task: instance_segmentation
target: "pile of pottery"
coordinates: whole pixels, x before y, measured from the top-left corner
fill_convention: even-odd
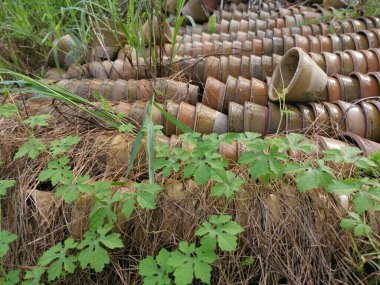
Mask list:
[[[167,28],[163,39],[158,31],[151,33],[155,38],[152,42],[158,42],[162,39],[168,43],[137,51],[126,44],[112,59],[92,61],[81,65],[67,65],[71,62],[64,56],[60,59],[67,71],[60,69],[50,70],[49,77],[59,85],[87,99],[93,99],[100,95],[113,103],[114,111],[125,115],[137,124],[142,124],[148,110],[147,101],[154,95],[165,111],[191,129],[203,134],[233,132],[255,132],[263,135],[293,131],[339,138],[351,136],[350,142],[358,145],[358,137],[380,143],[380,103],[377,99],[380,95],[380,19],[374,16],[332,21],[336,9],[323,5],[306,6],[268,1],[261,2],[262,9],[238,1],[218,7],[220,1],[192,0],[187,2],[182,12],[185,16],[195,12],[194,19],[198,24],[181,27],[175,43],[169,37],[171,28]],[[153,122],[163,126],[163,133],[168,136],[182,134],[181,130],[157,109],[153,108]],[[207,20],[214,12],[217,16],[216,33],[207,33],[208,25]],[[161,55],[161,60],[153,75],[149,57],[152,52]],[[172,79],[174,74],[181,77],[182,82]],[[328,139],[321,139],[324,145],[328,145]]]

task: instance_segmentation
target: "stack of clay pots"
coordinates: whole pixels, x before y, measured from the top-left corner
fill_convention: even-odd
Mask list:
[[[58,80],[58,85],[88,99],[94,99],[98,93],[108,100],[118,102],[111,105],[114,111],[125,115],[138,125],[143,123],[147,110],[147,101],[154,94],[164,110],[189,128],[203,134],[233,132],[255,132],[264,135],[290,131],[326,135],[319,139],[323,147],[330,147],[335,142],[327,137],[346,138],[352,144],[360,146],[367,155],[378,145],[369,146],[365,139],[380,143],[380,104],[376,99],[380,94],[380,19],[373,17],[363,17],[330,22],[333,10],[328,7],[289,5],[285,2],[261,1],[260,8],[236,1],[217,8],[219,1],[207,0],[189,0],[182,11],[183,15],[191,15],[198,24],[181,27],[177,42],[148,48],[138,52],[128,45],[119,50],[114,60],[93,61],[80,66],[71,65],[67,72],[58,69],[49,71],[52,83]],[[182,134],[181,129],[157,109],[153,108],[153,122],[163,126],[163,133],[168,136]],[[208,33],[208,19],[213,12],[217,15],[216,33]],[[170,42],[170,37],[159,39],[160,34],[150,30],[150,26],[145,25],[141,35],[152,34],[155,40]],[[160,64],[152,74],[150,55],[153,51],[160,56]],[[227,156],[238,157],[237,148],[230,146],[221,146],[221,152],[225,151]],[[160,78],[173,75],[185,82]],[[63,67],[68,68],[65,56],[61,56]],[[172,28],[166,27],[167,35],[172,32]],[[339,6],[341,0],[335,0]]]

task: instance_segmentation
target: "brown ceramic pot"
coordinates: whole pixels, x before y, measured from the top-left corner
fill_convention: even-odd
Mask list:
[[[350,74],[350,76],[358,79],[360,88],[360,96],[361,98],[365,98],[374,96],[378,96],[378,95],[380,91],[380,87],[379,83],[375,77],[361,73],[357,72],[354,72]]]
[[[327,86],[329,102],[334,102],[337,100],[342,100],[342,94],[340,85],[338,79],[334,77],[329,77],[328,79]]]
[[[356,105],[341,101],[337,101],[334,103],[338,104],[342,111],[344,115],[343,116],[345,124],[345,128],[348,132],[352,132],[362,137],[366,136],[365,135],[365,116],[363,110],[357,105]]]
[[[253,132],[261,134],[265,134],[266,129],[266,125],[268,113],[268,107],[249,102],[245,102],[244,105],[244,113],[243,111],[244,122],[243,124],[244,132]]]
[[[253,55],[251,55],[250,58],[250,71],[251,77],[256,78],[262,80],[264,79],[263,71],[262,58],[261,56]]]
[[[285,130],[286,119],[284,114],[281,120],[281,111],[279,105],[276,104],[271,102],[268,102],[268,107],[267,128],[267,133],[269,134],[273,134],[277,132],[277,131],[281,132]]]
[[[297,104],[297,106],[299,109],[301,113],[302,117],[302,129],[308,134],[310,134],[312,131],[311,127],[313,123],[315,120],[315,118],[313,110],[311,106],[301,104]]]
[[[363,155],[368,156],[379,151],[380,149],[380,144],[363,138],[363,137],[358,135],[353,132],[346,132],[341,134],[340,133],[339,137],[348,141],[356,145],[363,153]]]
[[[250,93],[250,97],[249,101],[257,104],[265,106],[266,105],[268,101],[267,84],[266,82],[253,78],[251,80]]]
[[[339,130],[345,130],[345,125],[343,119],[343,113],[340,107],[336,104],[331,103],[327,102],[324,102],[323,105],[327,111],[332,131],[335,132]]]
[[[228,131],[231,132],[243,132],[244,130],[244,123],[243,125],[244,120],[243,117],[244,109],[243,105],[238,104],[234,102],[230,102],[229,104],[228,115]]]
[[[351,102],[355,100],[360,98],[360,89],[359,80],[356,78],[340,75],[338,74],[334,76],[336,77],[334,78],[338,79],[340,85],[342,97],[343,101],[347,102]]]
[[[237,79],[234,101],[235,102],[239,104],[244,104],[244,102],[249,101],[251,96],[251,80],[247,79],[243,77],[239,76]]]
[[[331,132],[331,127],[329,119],[329,115],[326,109],[323,104],[312,102],[307,104],[312,107],[314,114],[315,118],[314,127],[314,131],[318,133],[319,134],[330,134]]]
[[[194,130],[196,115],[196,110],[195,106],[192,105],[185,102],[180,102],[177,115],[177,119],[189,128],[193,130]],[[176,128],[176,134],[181,134],[184,132],[177,127]]]
[[[172,101],[168,100],[165,105],[165,110],[175,118],[177,118],[177,116],[179,108],[179,104],[176,103]],[[166,135],[170,136],[176,134],[176,126],[169,120],[165,117],[164,122],[164,130]]]
[[[222,111],[223,107],[226,89],[226,85],[218,80],[212,77],[208,77],[205,84],[205,88],[204,93],[202,99],[202,104],[209,106],[209,107],[218,111]]]
[[[326,69],[325,71],[328,76],[333,76],[331,75],[339,74],[341,70],[341,60],[339,55],[334,53],[330,53],[322,52],[322,54],[325,58],[326,65]]]
[[[369,102],[362,101],[360,104],[364,112],[366,124],[365,128],[366,132],[365,137],[366,138],[373,141],[380,142],[380,111],[377,106]]]
[[[287,111],[288,111],[285,118],[286,120],[286,122],[285,127],[287,131],[300,131],[303,127],[302,113],[301,112],[299,108],[295,105],[288,105],[287,107]]]

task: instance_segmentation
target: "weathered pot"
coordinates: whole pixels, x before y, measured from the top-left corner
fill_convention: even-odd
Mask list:
[[[241,55],[241,62],[240,75],[243,77],[247,78],[251,78],[250,73],[250,58],[247,56],[243,55],[242,57]]]
[[[302,128],[306,134],[310,134],[312,133],[312,129],[311,126],[313,125],[315,118],[314,113],[311,107],[306,105],[301,104],[297,104],[297,106],[299,109],[301,113],[302,119]]]
[[[328,34],[330,35],[326,35],[331,38],[332,44],[332,50],[333,52],[342,51],[343,49],[342,43],[339,37],[339,36],[331,34]]]
[[[220,70],[220,60],[219,58],[214,56],[211,56],[206,58],[204,68],[204,82],[206,81],[208,77],[212,77],[218,79],[219,81],[220,77],[219,78]]]
[[[373,141],[380,142],[380,111],[377,106],[369,102],[362,101],[360,104],[364,112],[366,125],[365,128],[365,138],[370,140]]]
[[[224,104],[223,109],[223,113],[227,113],[229,109],[229,103],[234,101],[236,88],[237,83],[237,79],[236,78],[232,76],[228,76],[226,82],[226,88]]]
[[[243,122],[244,122],[243,118],[244,109],[243,105],[238,104],[234,102],[230,102],[229,104],[228,115],[228,132],[243,132],[244,130],[244,126]]]
[[[363,138],[363,137],[356,134],[352,132],[346,132],[339,135],[340,138],[345,139],[350,142],[356,145],[362,151],[364,156],[368,156],[379,151],[380,151],[380,144]]]
[[[378,96],[380,92],[380,86],[378,81],[375,77],[361,73],[357,72],[350,73],[350,77],[353,77],[358,79],[360,88],[360,96],[361,98],[365,98],[374,96]]]
[[[225,83],[229,74],[228,65],[228,57],[226,56],[220,56],[220,60],[221,74],[220,73],[221,82]]]
[[[219,148],[219,152],[223,158],[223,159],[228,161],[229,162],[229,166],[232,167],[235,165],[239,158],[238,155],[238,143],[236,142],[232,142],[231,144],[223,143],[221,143]]]
[[[279,99],[277,92],[282,92],[283,88],[287,88],[286,101],[289,102],[305,102],[322,100],[324,102],[327,98],[327,76],[313,60],[300,48],[294,48],[287,52],[282,58],[280,63],[276,68],[273,74],[268,95],[271,100],[278,101]]]
[[[360,52],[365,56],[367,63],[368,72],[374,72],[380,70],[380,62],[379,60],[380,51],[378,51],[379,53],[377,53],[372,50],[361,50]]]
[[[160,25],[159,25],[157,17],[153,17],[152,22],[146,21],[143,26],[142,29],[142,36],[144,40],[144,42],[146,46],[151,45],[156,45],[161,43],[161,41],[166,42],[172,42],[173,34],[169,24],[166,20],[162,24],[162,28],[160,31]],[[153,27],[153,31],[151,31],[151,27]]]
[[[302,114],[299,108],[295,105],[288,105],[287,107],[287,111],[288,111],[285,118],[286,120],[286,130],[289,131],[300,131],[303,127],[303,123]]]
[[[345,142],[331,138],[323,136],[319,136],[319,134],[317,137],[317,141],[320,146],[321,146],[322,150],[341,149],[349,146],[349,144]]]
[[[350,54],[346,52],[337,52],[337,54],[339,54],[341,61],[341,74],[344,75],[348,75],[354,71],[354,63],[352,58]]]
[[[189,128],[193,130],[194,130],[196,114],[196,110],[195,106],[192,105],[185,102],[180,102],[177,115],[177,119]],[[180,128],[176,127],[176,134],[182,134],[183,132]]]
[[[273,50],[274,54],[281,55],[285,54],[284,53],[284,47],[283,38],[277,37],[273,37]]]
[[[360,35],[364,35],[367,39],[368,44],[369,48],[378,48],[380,45],[379,37],[378,36],[375,32],[368,30],[364,30],[357,33]]]
[[[343,115],[344,115],[340,107],[336,104],[331,103],[327,102],[324,102],[323,105],[324,107],[327,111],[329,119],[331,126],[332,131],[334,132],[339,131],[337,130],[344,131],[345,129],[345,125],[343,119]]]
[[[300,48],[307,53],[310,51],[309,39],[306,37],[299,35],[294,35],[295,42],[295,46]]]
[[[244,105],[244,113],[243,111],[244,121],[243,126],[244,132],[253,132],[261,134],[265,134],[266,130],[266,125],[268,113],[268,107],[249,102],[245,102]]]
[[[273,54],[274,45],[273,42],[273,38],[263,38],[263,51],[265,55],[269,55]]]
[[[310,52],[309,55],[316,64],[324,71],[326,71],[327,65],[325,57],[320,53]]]
[[[323,105],[319,103],[312,102],[307,104],[312,107],[314,114],[315,118],[314,127],[314,131],[318,133],[319,134],[325,134],[329,135],[331,132],[331,127],[329,119],[329,115],[326,109]]]
[[[203,0],[189,0],[183,7],[181,12],[184,16],[188,16],[192,17],[194,21],[198,23],[202,23],[207,21],[209,17],[209,13],[205,5]]]
[[[284,114],[281,120],[281,111],[279,105],[276,104],[271,102],[268,102],[268,107],[267,128],[267,133],[269,134],[273,134],[277,132],[277,131],[281,132],[285,130],[286,119]]]
[[[207,106],[208,106],[213,109],[218,111],[222,111],[223,108],[226,91],[226,85],[218,80],[214,78],[210,77],[208,77],[205,84],[205,88],[202,99],[202,103]]]
[[[291,49],[295,47],[295,40],[293,36],[285,36],[283,37],[284,53],[285,53],[289,51]]]
[[[318,38],[314,36],[308,36],[308,38],[310,46],[310,52],[316,53],[320,53],[321,51],[321,44],[319,38]]]
[[[205,105],[201,103],[197,103],[196,108],[195,131],[199,132],[203,134],[208,134],[214,132],[220,133],[227,131],[227,116],[210,108]]]
[[[239,75],[240,77],[241,67],[241,58],[234,56],[229,56],[228,59],[228,63],[229,75],[230,75],[237,78]]]
[[[328,96],[329,99],[328,100],[329,102],[333,102],[337,100],[342,100],[342,94],[340,84],[338,79],[334,77],[329,77],[328,80],[327,84]]]
[[[367,73],[368,71],[367,61],[363,53],[353,50],[348,50],[347,53],[349,53],[351,56],[353,60],[354,67],[354,71],[360,72],[363,73]]]
[[[175,118],[177,118],[179,108],[179,104],[176,103],[172,101],[168,100],[165,104],[165,110]],[[164,120],[164,131],[166,135],[170,136],[176,134],[176,126],[169,120],[165,117]]]
[[[363,110],[357,105],[356,105],[341,101],[337,101],[334,103],[338,104],[342,111],[344,115],[345,128],[348,132],[352,132],[362,137],[366,136],[365,135],[365,116]]]
[[[342,50],[354,50],[356,49],[356,45],[354,39],[350,36],[347,34],[339,34],[338,36],[340,37],[342,44]]]
[[[262,60],[262,56],[252,55],[250,55],[250,69],[251,77],[256,78],[261,80],[264,79],[263,70]]]
[[[250,93],[250,97],[249,101],[263,106],[267,105],[268,99],[267,83],[263,81],[253,78],[251,79]]]
[[[332,39],[330,37],[326,36],[318,35],[317,37],[319,40],[321,44],[321,52],[333,52],[333,46]]]
[[[334,76],[336,77],[334,78],[338,79],[340,85],[342,97],[342,100],[346,102],[351,102],[355,100],[360,98],[360,89],[359,80],[356,78],[340,75],[338,74]]]
[[[341,70],[341,60],[339,55],[334,53],[329,53],[324,52],[320,53],[325,57],[326,66],[326,70],[325,71],[328,76],[333,76],[331,75],[339,74]]]
[[[262,55],[263,53],[263,40],[259,39],[253,39],[252,42],[252,51],[254,55]]]
[[[249,101],[251,96],[251,80],[245,78],[241,76],[240,75],[237,79],[234,101],[235,102],[239,104],[244,104],[244,102]]]
[[[264,78],[273,74],[273,69],[272,56],[263,56],[261,57],[263,73]]]

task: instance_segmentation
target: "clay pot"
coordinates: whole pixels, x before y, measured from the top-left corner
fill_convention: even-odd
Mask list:
[[[261,80],[264,79],[263,71],[262,58],[261,56],[253,55],[251,55],[250,58],[250,69],[251,77],[256,78]]]
[[[250,58],[247,56],[243,55],[241,58],[241,62],[240,75],[243,77],[247,78],[251,78],[250,73]]]
[[[220,58],[221,74],[220,72],[221,82],[225,83],[227,79],[228,75],[228,57],[224,56],[221,56]]]
[[[273,39],[273,50],[274,54],[281,55],[285,54],[284,53],[284,49],[283,38],[275,37]]]
[[[360,88],[360,96],[361,98],[365,98],[374,96],[378,96],[380,91],[380,87],[379,83],[375,77],[361,73],[357,72],[350,73],[350,77],[353,77],[358,79]]]
[[[315,119],[314,113],[312,107],[308,106],[309,105],[297,104],[297,106],[299,109],[301,113],[302,119],[302,129],[308,134],[310,134],[312,130],[311,127]]]
[[[243,111],[244,121],[243,126],[244,132],[253,132],[261,134],[265,134],[266,129],[266,125],[268,113],[268,107],[249,102],[245,102],[244,105],[244,113]]]
[[[341,74],[344,75],[348,75],[352,72],[354,71],[354,63],[350,53],[344,52],[339,52],[336,54],[339,54],[341,61]]]
[[[251,87],[251,80],[239,76],[237,80],[236,88],[235,93],[234,102],[238,103],[239,104],[245,104],[243,103],[250,100],[251,93],[250,95]]]
[[[338,36],[340,37],[342,44],[342,49],[343,51],[348,50],[354,50],[356,49],[356,45],[354,39],[350,36],[347,34],[339,34]]]
[[[326,150],[339,149],[345,148],[349,146],[349,144],[345,142],[331,138],[323,136],[318,136],[320,135],[316,136],[318,144],[319,144],[322,150]]]
[[[330,37],[332,42],[332,51],[334,52],[341,51],[343,50],[343,46],[341,41],[339,37],[340,36],[329,34],[328,37]]]
[[[192,105],[185,102],[180,102],[177,115],[177,119],[189,128],[193,130],[194,130],[195,121],[196,117],[196,110],[195,106]],[[181,134],[184,132],[177,127],[176,128],[176,134]]]
[[[250,97],[249,101],[254,103],[257,104],[264,106],[266,105],[268,101],[267,86],[266,82],[253,78],[251,80],[250,93]]]
[[[342,100],[342,94],[340,86],[339,81],[337,78],[333,77],[329,77],[328,79],[327,86],[329,102],[333,102],[337,100]]]
[[[334,76],[336,77],[334,78],[338,79],[340,85],[342,97],[343,101],[347,102],[351,102],[359,98],[360,98],[360,89],[359,80],[356,78],[340,75],[338,74]]]
[[[326,65],[326,69],[325,71],[328,76],[333,76],[331,75],[339,74],[341,70],[341,60],[339,55],[334,53],[330,53],[322,52],[322,54],[325,58]]]
[[[315,132],[325,134],[330,134],[331,132],[331,127],[329,119],[329,115],[326,109],[323,104],[312,102],[307,104],[312,107],[314,114],[315,118],[314,127]]]
[[[288,105],[287,107],[287,111],[288,111],[285,118],[286,120],[286,130],[289,131],[298,131],[302,129],[303,127],[303,123],[302,114],[299,108],[295,105]]]
[[[234,101],[236,88],[237,83],[237,79],[236,78],[232,76],[228,76],[226,81],[226,85],[225,100],[223,108],[223,113],[227,113],[228,112],[229,104],[230,102]]]
[[[253,54],[258,55],[262,55],[263,53],[263,40],[257,39],[253,39],[252,44],[252,50]]]
[[[286,53],[287,52],[291,49],[295,47],[295,41],[294,37],[290,36],[284,36],[283,39],[284,52]]]
[[[221,78],[219,77],[220,71],[220,60],[218,57],[210,56],[211,57],[207,57],[205,61],[204,72],[204,82],[206,81],[208,77],[212,77],[217,79]]]
[[[48,56],[48,65],[54,67],[58,67],[68,69],[72,64],[79,63],[79,64],[83,62],[83,58],[82,53],[77,43],[71,35],[65,35],[59,39],[56,45],[56,49],[51,50]]]
[[[241,69],[241,58],[234,56],[229,56],[228,59],[228,65],[229,75],[234,76],[232,77],[237,77],[240,75]]]
[[[324,71],[326,71],[327,66],[325,65],[327,64],[326,61],[325,57],[320,53],[318,53],[310,52],[309,55],[316,64]]]
[[[234,102],[230,102],[229,104],[228,115],[228,132],[237,132],[239,133],[244,131],[243,117],[244,109],[243,105],[238,104]]]
[[[192,17],[194,21],[198,23],[202,23],[207,21],[209,17],[209,13],[205,5],[203,0],[189,0],[183,7],[181,12],[184,16],[188,16]]]
[[[364,156],[368,156],[379,151],[380,149],[380,144],[366,139],[352,132],[346,132],[341,134],[340,133],[339,137],[348,141],[356,145],[362,151]]]
[[[195,131],[205,134],[213,133],[214,132],[220,134],[227,132],[227,125],[228,117],[224,114],[212,109],[201,103],[197,103],[196,110]]]
[[[380,52],[378,53],[372,50],[361,50],[360,52],[365,56],[367,63],[368,72],[372,72],[377,71],[380,69],[380,63],[379,58]]]
[[[214,78],[210,77],[208,77],[206,81],[204,93],[202,99],[202,103],[207,106],[218,111],[222,111],[223,107],[226,90],[226,85],[218,80]]]
[[[362,53],[358,51],[350,50],[346,52],[351,55],[351,56],[353,60],[354,68],[355,71],[363,73],[367,73],[368,70],[367,61],[363,53]]]
[[[345,130],[345,125],[343,119],[343,113],[341,109],[337,104],[333,104],[328,102],[324,102],[323,105],[324,107],[327,111],[329,119],[331,125],[331,129],[334,131],[341,130]]]
[[[168,100],[165,105],[165,110],[175,118],[177,118],[177,116],[179,108],[179,104],[176,103],[172,101]],[[164,120],[164,131],[166,135],[170,136],[176,134],[176,126],[169,120],[165,117]]]
[[[275,101],[279,100],[277,92],[281,92],[283,88],[287,88],[288,92],[286,95],[287,102],[305,102],[322,100],[324,102],[327,98],[327,76],[313,60],[300,48],[293,48],[284,55],[280,63],[276,68],[271,79],[269,91],[269,98]]]
[[[348,132],[352,132],[362,137],[366,136],[365,135],[365,116],[363,110],[357,105],[356,105],[341,101],[337,101],[334,103],[338,104],[342,111],[344,115],[345,128]]]
[[[272,57],[270,56],[262,56],[261,58],[263,73],[264,78],[273,74],[273,68]]]
[[[276,104],[271,102],[268,102],[268,106],[267,127],[267,133],[269,134],[273,134],[277,132],[277,131],[281,132],[284,131],[286,122],[285,115],[281,120],[281,111],[279,105]]]
[[[364,35],[366,37],[368,44],[369,48],[378,48],[380,45],[380,41],[378,35],[373,31],[368,30],[364,30],[357,33],[360,35]]]
[[[300,48],[307,53],[308,52],[310,51],[310,47],[308,38],[303,36],[298,35],[294,35],[295,42],[295,46]]]
[[[269,55],[273,54],[274,45],[273,43],[273,39],[271,38],[264,38],[263,41],[263,51],[265,55]]]
[[[321,44],[321,52],[333,52],[333,45],[331,37],[318,35],[317,37],[319,40]]]
[[[231,144],[223,143],[221,143],[219,148],[219,152],[223,158],[223,159],[228,161],[229,163],[229,167],[233,167],[235,165],[239,158],[238,155],[238,143],[236,142],[232,142]]]
[[[364,112],[366,125],[365,128],[365,138],[366,138],[373,141],[380,142],[380,111],[378,107],[370,102],[361,101],[360,104]]]
[[[314,36],[308,36],[308,38],[310,46],[310,52],[316,53],[320,53],[321,51],[321,44],[318,38]]]
[[[163,27],[161,31],[160,29],[160,25],[159,25],[157,17],[153,17],[152,22],[151,24],[148,20],[145,22],[142,28],[142,33],[145,45],[147,46],[149,45],[160,44],[161,40],[165,42],[172,42],[173,34],[169,24],[166,20],[162,24]],[[151,26],[153,27],[153,31],[151,31]]]

